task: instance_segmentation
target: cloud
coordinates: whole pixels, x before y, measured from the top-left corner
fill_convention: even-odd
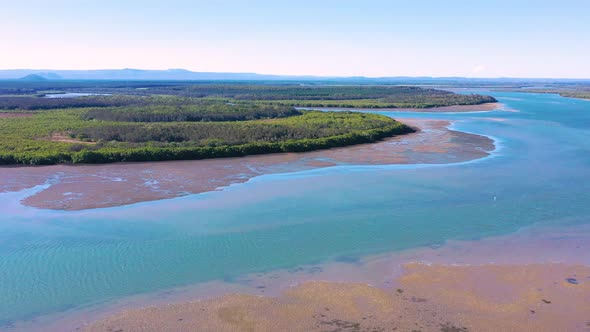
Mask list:
[[[486,70],[486,66],[480,64],[480,65],[475,66],[471,71],[470,75],[472,76],[477,75],[485,71]]]

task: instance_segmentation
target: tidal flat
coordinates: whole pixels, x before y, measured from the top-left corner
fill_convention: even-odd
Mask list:
[[[493,140],[486,137],[447,129],[451,122],[440,120],[416,119],[403,119],[403,123],[415,128],[418,132],[384,140],[380,142],[304,153],[287,153],[231,158],[190,161],[177,161],[141,163],[121,163],[101,165],[65,165],[30,167],[22,166],[3,168],[0,177],[0,192],[16,191],[42,184],[49,183],[47,188],[23,200],[23,204],[34,207],[61,210],[75,210],[117,206],[211,191],[237,183],[244,182],[253,177],[267,174],[305,170],[340,165],[433,164],[441,164],[467,161],[487,156],[494,148]]]
[[[374,331],[398,330],[403,331],[505,331],[528,330],[532,331],[583,330],[589,325],[585,316],[589,305],[587,295],[590,290],[590,282],[579,285],[569,283],[567,276],[575,275],[590,276],[590,267],[581,265],[573,266],[552,264],[508,266],[502,265],[462,266],[444,266],[417,264],[405,265],[407,272],[398,279],[394,289],[380,289],[364,283],[346,283],[311,281],[287,289],[278,297],[233,294],[203,301],[126,311],[90,325],[83,331],[156,331],[171,330],[228,331],[324,331],[328,330],[357,331],[365,330]]]

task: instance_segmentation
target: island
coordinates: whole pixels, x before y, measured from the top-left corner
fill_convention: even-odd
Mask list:
[[[52,86],[45,82],[20,82],[13,87],[0,86],[0,133],[0,164],[42,165],[66,163],[98,163],[203,159],[286,152],[301,152],[375,142],[385,138],[414,132],[413,128],[384,115],[349,111],[323,111],[304,109],[298,107],[424,108],[463,105],[479,105],[497,102],[493,97],[473,94],[466,95],[440,90],[406,86],[328,86],[241,84],[151,84],[118,86],[122,83],[102,83],[98,86],[85,83],[72,83],[66,86]],[[46,89],[68,94],[74,89],[83,96],[75,98],[47,98]]]

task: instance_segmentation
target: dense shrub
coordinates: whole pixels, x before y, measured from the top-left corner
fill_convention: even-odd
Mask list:
[[[410,128],[386,116],[351,112],[328,112],[306,111],[301,115],[282,118],[229,122],[130,122],[90,121],[81,119],[86,109],[73,109],[39,113],[29,118],[0,118],[0,164],[103,163],[121,161],[147,161],[216,158],[279,152],[299,152],[375,141],[388,136],[410,132]],[[51,137],[56,133],[69,133],[88,142],[74,142],[52,141]]]
[[[54,98],[32,97],[5,97],[0,96],[0,109],[11,110],[44,110],[69,108],[92,107],[116,107],[134,105],[140,105],[148,101],[141,97],[121,96],[90,96],[74,98]]]
[[[80,83],[81,88],[73,91],[104,93],[112,93],[114,96],[92,96],[77,98],[63,98],[55,99],[28,97],[0,97],[0,109],[44,110],[49,109],[83,107],[158,106],[166,105],[175,106],[194,104],[201,99],[218,99],[226,102],[253,101],[281,105],[309,107],[363,107],[380,108],[411,107],[422,108],[440,106],[478,104],[497,101],[492,97],[480,95],[464,95],[442,90],[408,86],[368,86],[346,85],[332,86],[328,85],[308,86],[292,85],[238,84],[211,84],[170,83],[166,84],[144,83],[146,88],[139,88],[137,82],[126,88],[115,84],[102,83],[92,88]],[[22,91],[32,94],[36,91],[29,88]]]
[[[218,121],[238,121],[285,117],[289,116],[300,115],[301,112],[289,106],[260,105],[249,103],[241,103],[237,104],[219,101],[206,100],[192,101],[190,103],[179,105],[171,105],[143,106],[112,108],[93,109],[88,111],[83,114],[82,118],[86,120],[96,120],[130,122],[177,122]]]
[[[493,97],[477,95],[462,95],[440,90],[399,86],[317,86],[246,84],[203,84],[173,83],[71,82],[34,84],[24,83],[9,85],[0,83],[0,90],[29,96],[0,96],[0,108],[33,113],[31,117],[0,118],[0,164],[100,163],[122,161],[145,161],[213,158],[279,152],[298,152],[371,142],[390,136],[410,132],[410,128],[386,116],[351,112],[326,112],[297,110],[292,106],[315,107],[353,107],[372,108],[395,107],[427,107],[483,103],[496,101]],[[73,89],[78,86],[88,89],[80,92],[117,93],[117,95],[54,99],[31,97],[36,94],[44,94],[38,89]]]

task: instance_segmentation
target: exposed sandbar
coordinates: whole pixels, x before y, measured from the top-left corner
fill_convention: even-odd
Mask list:
[[[303,153],[287,153],[205,160],[138,163],[124,163],[93,165],[64,165],[25,167],[2,167],[0,174],[0,192],[16,191],[49,182],[51,186],[24,200],[25,205],[42,208],[64,210],[77,210],[116,206],[210,191],[232,184],[242,182],[259,175],[294,171],[349,164],[373,165],[384,164],[435,164],[460,162],[486,157],[494,148],[493,141],[486,137],[447,129],[448,121],[436,120],[402,119],[404,123],[417,128],[418,132],[388,139],[375,143]]]
[[[398,316],[399,320],[377,320],[366,326],[370,309],[362,309],[362,325],[355,325],[348,311],[331,310],[342,317],[334,316],[338,324],[356,326],[392,329],[396,326],[403,332],[407,326],[423,326],[422,331],[439,331],[444,328],[467,326],[470,331],[517,330],[511,327],[520,324],[522,319],[550,319],[564,311],[572,312],[547,325],[547,330],[584,331],[578,308],[587,308],[590,259],[589,243],[590,229],[587,224],[564,228],[559,226],[525,228],[515,233],[477,240],[462,241],[452,240],[441,246],[425,247],[361,257],[343,257],[318,264],[305,265],[277,270],[255,272],[238,276],[227,281],[216,280],[143,294],[118,300],[105,306],[77,310],[55,316],[40,317],[33,322],[15,322],[16,330],[77,331],[95,322],[107,331],[116,326],[103,324],[124,322],[127,330],[136,331],[140,322],[136,312],[160,318],[167,326],[166,330],[178,330],[173,323],[184,316],[173,318],[159,314],[160,310],[189,313],[200,304],[221,308],[234,303],[221,299],[239,294],[257,304],[260,295],[271,302],[268,306],[283,306],[291,289],[298,285],[325,284],[314,288],[315,298],[301,298],[302,302],[310,300],[310,307],[323,309],[325,305],[334,302],[342,304],[349,300],[342,293],[354,288],[353,293],[360,304],[376,300],[365,298],[366,294],[359,295],[359,289],[380,297],[401,294],[406,297],[387,301],[404,300],[394,306],[403,305],[401,313],[392,313],[390,319]],[[523,323],[523,330],[537,331],[538,326]],[[258,310],[254,319],[268,321],[269,317],[262,316]],[[311,315],[303,317],[310,325],[317,317]],[[572,295],[572,302],[563,301],[562,296]],[[580,293],[585,294],[587,302],[580,302]],[[496,318],[505,325],[482,325],[496,323]],[[264,306],[262,313],[275,311]],[[327,324],[323,330],[338,329]],[[478,302],[486,304],[477,304],[477,311],[470,308]],[[213,329],[226,329],[213,324]],[[199,320],[206,319],[197,312]],[[584,285],[581,289],[570,287]],[[101,330],[93,325],[93,331]],[[387,326],[392,322],[399,325]],[[487,316],[489,309],[493,316]]]
[[[587,315],[590,307],[590,266],[556,264],[459,266],[429,265],[414,263],[405,265],[406,272],[397,280],[397,285],[388,290],[358,283],[309,282],[287,289],[279,297],[265,297],[233,294],[203,301],[124,311],[85,327],[87,331],[155,331],[178,330],[221,331],[391,331],[582,331],[588,328],[589,319]]]

